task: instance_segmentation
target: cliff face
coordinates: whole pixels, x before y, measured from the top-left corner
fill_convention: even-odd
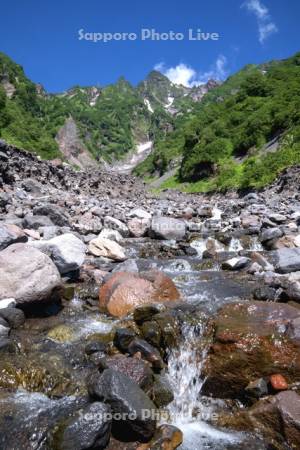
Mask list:
[[[78,128],[73,118],[69,117],[66,121],[64,125],[57,134],[56,139],[60,150],[66,160],[71,164],[80,168],[95,167],[97,164],[95,160],[91,156],[91,155],[80,138]]]

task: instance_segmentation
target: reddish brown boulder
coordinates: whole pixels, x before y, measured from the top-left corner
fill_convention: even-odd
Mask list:
[[[290,391],[285,391],[274,396],[265,398],[257,402],[249,409],[242,410],[235,414],[221,416],[218,421],[219,426],[227,427],[241,431],[259,432],[275,450],[279,450],[287,448],[296,449],[300,449],[300,397],[296,392]]]
[[[123,317],[134,310],[138,306],[150,303],[175,301],[179,299],[180,295],[172,280],[161,272],[157,271],[145,272],[139,275],[135,273],[121,272],[116,273],[101,287],[99,295],[101,309],[106,310],[112,315],[116,317]]]
[[[225,398],[243,398],[248,384],[253,380],[270,376],[279,373],[285,378],[288,385],[300,379],[300,345],[299,340],[291,339],[288,334],[289,324],[300,315],[300,310],[290,305],[270,302],[258,302],[229,304],[220,310],[214,320],[215,334],[204,368],[204,374],[206,378],[203,388],[203,393]]]

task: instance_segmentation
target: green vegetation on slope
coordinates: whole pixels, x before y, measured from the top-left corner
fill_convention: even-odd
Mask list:
[[[29,80],[25,77],[22,67],[12,62],[5,54],[0,53],[0,82],[12,87],[15,91],[10,99],[6,94],[4,88],[0,83],[0,137],[10,143],[19,146],[35,151],[43,157],[48,159],[53,158],[59,155],[58,147],[53,135],[47,130],[45,116],[43,110],[43,100],[39,98],[36,92],[36,86]]]
[[[175,130],[164,143],[157,143],[154,154],[135,171],[142,174],[146,170],[150,175],[158,171],[161,175],[173,158],[182,157],[178,176],[164,183],[162,187],[187,187],[181,183],[191,183],[191,188],[201,191],[216,189],[224,190],[232,188],[260,187],[272,181],[282,169],[300,162],[300,53],[287,60],[258,67],[249,66],[223,84],[207,94],[205,101],[197,106],[189,118],[175,126]],[[273,147],[266,144],[272,140],[276,143]],[[159,161],[164,161],[163,166]]]

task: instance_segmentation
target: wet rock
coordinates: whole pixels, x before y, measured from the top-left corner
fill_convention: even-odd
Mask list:
[[[300,248],[281,248],[283,249],[276,250],[273,255],[275,260],[275,267],[277,272],[285,274],[286,273],[295,272],[300,270]]]
[[[235,271],[236,270],[240,270],[246,267],[251,261],[251,259],[246,257],[235,257],[222,263],[222,269],[225,270],[231,270]]]
[[[258,432],[263,435],[267,442],[272,444],[272,448],[279,449],[291,448],[297,450],[300,446],[300,396],[296,393],[292,391],[284,391],[272,397],[267,397],[254,404],[250,409],[242,410],[232,416],[225,416],[218,424],[222,426],[227,426],[233,429],[254,432]]]
[[[141,359],[137,358],[128,357],[123,355],[115,355],[117,356],[109,357],[105,358],[103,370],[106,369],[112,369],[122,373],[136,383],[145,391],[149,390],[153,383],[153,373],[148,363]]]
[[[114,217],[106,216],[104,219],[104,224],[105,228],[115,230],[119,232],[123,237],[128,237],[129,235],[129,231],[127,226],[122,222]]]
[[[98,237],[98,238],[91,240],[88,247],[89,252],[95,256],[100,256],[108,258],[117,261],[125,261],[126,257],[124,250],[120,245],[113,241],[105,238]]]
[[[228,305],[222,308],[215,318],[215,338],[210,350],[204,369],[206,380],[203,387],[203,393],[211,393],[222,398],[243,398],[246,386],[255,379],[268,377],[275,373],[281,373],[289,383],[296,381],[300,375],[300,348],[298,342],[289,338],[288,333],[289,325],[300,316],[300,310],[290,305],[277,303],[256,301],[249,303],[239,303]]]
[[[164,368],[164,364],[160,354],[157,349],[152,346],[147,342],[144,340],[138,338],[134,338],[129,345],[128,349],[128,353],[131,355],[140,354],[146,360],[151,363],[153,368],[159,371],[163,369]]]
[[[166,310],[166,306],[160,303],[152,303],[154,304],[138,306],[138,307],[134,309],[133,317],[136,323],[139,325],[143,324],[144,322],[152,320],[153,316],[162,312]]]
[[[123,352],[127,352],[129,346],[132,341],[136,336],[136,335],[132,330],[125,328],[117,328],[115,332],[114,339],[114,344],[119,350]]]
[[[138,450],[154,450],[159,449],[170,450],[174,450],[182,444],[183,440],[183,434],[181,430],[174,426],[166,424],[162,425],[156,430],[155,435],[149,444],[145,445],[145,448],[142,447]]]
[[[99,295],[101,309],[107,309],[110,314],[117,317],[122,317],[131,312],[139,305],[158,302],[159,303],[179,300],[180,296],[172,280],[159,271],[152,271],[148,272],[144,272],[139,275],[127,272],[118,272],[112,275],[110,279],[101,287]]]
[[[107,344],[104,343],[100,341],[92,341],[85,345],[85,353],[88,355],[92,355],[93,353],[100,352],[105,353],[107,349]]]
[[[19,306],[37,302],[44,302],[53,299],[56,295],[61,286],[61,277],[56,267],[49,257],[38,250],[26,244],[13,244],[6,249],[0,252],[0,269],[1,273],[0,294],[0,299],[10,298],[14,298]]]
[[[111,410],[109,406],[99,402],[94,402],[94,403],[86,407],[75,414],[59,427],[56,440],[58,439],[57,450],[84,450],[95,449],[100,450],[105,449],[108,444],[110,439],[111,423]]]
[[[167,377],[163,375],[155,375],[155,379],[151,393],[152,394],[152,398],[154,402],[158,408],[164,407],[171,403],[174,399],[174,396],[172,387]]]
[[[0,317],[1,317],[7,321],[10,327],[15,329],[21,326],[25,321],[25,316],[23,311],[17,308],[11,307],[7,307],[9,308],[0,309]]]
[[[36,206],[33,210],[33,215],[38,216],[45,216],[49,217],[52,223],[57,226],[62,227],[66,226],[70,226],[68,219],[63,208],[62,208],[57,205],[47,204],[42,204],[44,205]]]
[[[143,442],[148,442],[154,434],[155,430],[155,419],[145,417],[145,411],[151,412],[155,411],[155,406],[139,386],[128,377],[117,371],[110,369],[106,369],[101,375],[95,374],[88,382],[88,388],[89,392],[92,397],[104,402],[109,405],[114,413],[125,414],[133,420],[122,420],[113,422],[113,427],[119,436],[127,436],[128,440],[134,441],[136,438]]]
[[[162,339],[162,335],[161,330],[158,324],[154,321],[148,321],[144,323],[143,323],[141,327],[141,332],[143,337],[147,342],[156,347],[159,348]]]
[[[5,249],[6,248],[10,245],[15,243],[26,242],[28,239],[25,233],[18,226],[10,224],[2,225],[0,225],[0,251]]]
[[[152,237],[159,239],[163,239],[170,240],[170,239],[181,240],[185,237],[186,231],[186,226],[184,221],[177,219],[166,217],[156,217],[152,219],[151,228],[149,232]]]
[[[30,229],[37,230],[41,227],[53,226],[54,225],[50,218],[46,216],[37,216],[26,215],[23,221],[23,224],[24,228]]]

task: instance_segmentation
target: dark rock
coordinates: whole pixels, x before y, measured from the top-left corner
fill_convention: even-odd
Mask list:
[[[97,352],[101,352],[105,353],[107,349],[107,344],[104,343],[99,341],[92,341],[85,345],[85,353],[88,355],[90,355]],[[1,314],[1,310],[0,312]]]
[[[157,407],[161,408],[166,406],[171,403],[174,399],[174,396],[172,387],[167,377],[162,375],[155,375],[155,379],[152,390],[152,396],[153,400]]]
[[[59,429],[59,442],[57,446],[57,450],[88,450],[92,449],[102,450],[108,445],[110,437],[111,425],[111,410],[109,406],[99,402],[94,402],[94,403],[86,407],[78,412],[64,423]]]
[[[65,214],[64,210],[60,207],[56,205],[48,204],[44,204],[40,206],[36,206],[33,210],[33,215],[36,216],[45,216],[49,217],[49,218],[54,225],[61,227],[66,226],[70,226],[68,219]]]
[[[24,219],[23,220],[23,224],[24,228],[32,229],[36,230],[41,227],[53,226],[54,225],[50,218],[46,216],[34,216],[26,215]]]
[[[141,339],[138,338],[134,338],[136,339],[132,340],[128,348],[129,355],[133,355],[137,353],[140,353],[144,359],[145,359],[151,363],[153,368],[157,370],[161,370],[164,368],[164,364],[160,354],[157,349],[152,346],[147,342]]]
[[[246,393],[251,397],[258,398],[268,395],[268,386],[267,381],[263,378],[261,378],[250,382],[246,388],[245,389]]]
[[[137,439],[143,442],[148,442],[152,437],[155,431],[155,421],[150,417],[146,417],[145,412],[150,414],[156,410],[155,406],[149,398],[138,385],[126,376],[119,372],[111,369],[106,369],[101,375],[95,374],[88,382],[88,390],[91,396],[110,405],[113,413],[124,414],[127,419],[113,422],[113,427],[116,434],[123,437],[127,436],[127,439],[133,441]]]
[[[129,346],[131,342],[135,339],[136,335],[133,331],[127,328],[117,328],[115,332],[114,341],[113,341],[116,348],[123,352],[127,352]]]
[[[156,347],[160,347],[160,346],[162,335],[159,325],[155,322],[153,321],[149,321],[144,323],[141,327],[141,331],[143,336],[145,340]]]
[[[153,382],[153,373],[148,363],[141,359],[137,358],[127,357],[123,355],[116,355],[114,356],[105,358],[105,361],[103,361],[102,370],[107,369],[111,369],[116,370],[120,372],[125,375],[140,386],[144,391],[148,390],[152,386]]]
[[[236,270],[240,270],[246,267],[250,264],[251,260],[250,258],[244,257],[235,257],[222,263],[222,269],[225,270],[231,270],[235,271]]]
[[[136,308],[135,307],[134,314],[134,319],[137,324],[140,325],[145,322],[151,320],[153,316],[162,312],[166,310],[166,306],[162,304],[156,303],[158,304],[153,304],[143,305]]]

